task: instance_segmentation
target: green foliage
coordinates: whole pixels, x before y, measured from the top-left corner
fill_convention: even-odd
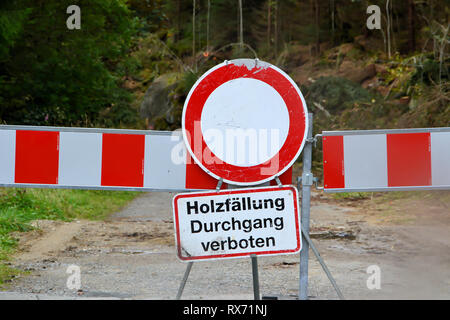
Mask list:
[[[165,6],[164,2],[171,3],[166,1],[160,0],[128,0],[127,4],[133,14],[140,18],[142,22],[140,29],[143,32],[156,32],[167,25],[167,16],[165,11],[167,4]]]
[[[22,32],[24,23],[28,16],[30,12],[30,10],[26,8],[21,8],[20,1],[14,0],[0,3],[0,63],[6,61],[9,57],[9,52],[10,48],[15,42]]]
[[[239,21],[237,0],[196,0],[193,20],[193,1],[177,0],[91,0],[57,1],[11,0],[0,3],[0,123],[16,124],[99,126],[139,126],[139,100],[151,82],[163,74],[172,72],[201,74],[206,69],[222,60],[238,57],[254,57],[255,53],[262,59],[295,68],[300,62],[285,61],[284,51],[293,43],[310,46],[310,55],[318,56],[317,44],[326,48],[338,43],[352,42],[356,36],[361,36],[367,5],[366,1],[254,0],[243,1],[244,50],[238,45]],[[411,47],[407,39],[425,37],[431,39],[421,47],[429,49],[432,45],[434,57],[416,69],[410,87],[418,96],[421,88],[416,86],[418,80],[427,85],[448,80],[448,53],[441,57],[441,50],[448,37],[446,30],[448,10],[444,1],[416,3],[412,18],[408,13],[410,1],[392,2],[392,52],[412,52],[420,46]],[[67,30],[66,25],[66,8],[73,3],[81,7],[81,30]],[[377,30],[364,30],[364,40],[368,48],[382,50],[386,28],[383,20],[383,33]],[[181,82],[173,97],[178,103],[186,91]],[[397,74],[404,74],[397,63],[398,68],[391,68],[388,81],[395,81]],[[355,59],[363,58],[367,51],[349,52],[348,57]],[[391,93],[398,95],[411,92],[394,86]],[[329,61],[322,59],[315,67],[329,67]],[[347,107],[333,100],[337,113]],[[375,0],[372,2],[384,8],[385,1]],[[335,94],[344,99],[347,90]],[[137,88],[128,85],[134,81],[138,82]],[[360,99],[350,94],[349,99]],[[416,24],[409,24],[413,17]]]
[[[129,66],[124,58],[129,50],[138,25],[137,20],[131,16],[124,0],[39,1],[23,0],[16,4],[27,13],[26,19],[22,19],[21,36],[16,38],[14,42],[9,42],[9,59],[4,61],[0,81],[0,120],[12,124],[61,125],[77,125],[89,123],[97,123],[104,126],[124,122],[136,121],[136,117],[132,119],[123,115],[123,111],[116,113],[111,121],[100,116],[101,111],[109,108],[122,110],[129,108],[131,94],[121,86],[122,78],[127,74]],[[71,3],[81,6],[81,30],[68,30],[66,26],[66,9]],[[8,26],[2,30],[2,35],[16,34],[14,26]]]
[[[136,69],[136,76],[143,84],[147,86],[160,75],[171,72],[174,69],[180,68],[180,61],[176,59],[176,57],[167,45],[155,34],[147,34],[143,37],[139,38],[139,47],[136,51],[132,53],[134,59],[140,63]]]
[[[415,71],[412,76],[410,80],[410,84],[414,85],[415,84],[433,85],[442,81],[447,81],[450,79],[448,66],[450,63],[450,58],[443,66],[442,71],[440,67],[439,61],[430,56],[425,57],[424,61],[419,64],[415,64]]]
[[[178,92],[187,96],[187,94],[192,87],[198,79],[200,75],[189,71],[186,72],[185,72],[182,79],[179,83],[179,85],[177,89]]]
[[[416,99],[412,100],[413,103],[407,112],[400,117],[399,118],[397,123],[399,127],[444,127],[449,126],[450,120],[450,82],[444,82],[443,84],[430,86],[415,86],[420,88],[421,94]]]
[[[309,86],[303,86],[302,91],[306,97],[307,103],[312,108],[314,108],[314,103],[319,103],[332,114],[336,115],[340,112],[353,106],[358,103],[371,103],[372,99],[376,99],[376,96],[367,90],[363,88],[358,84],[346,79],[337,77],[321,77]]]

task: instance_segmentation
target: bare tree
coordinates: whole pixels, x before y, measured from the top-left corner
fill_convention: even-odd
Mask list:
[[[206,50],[209,51],[209,38],[210,20],[210,0],[208,0],[207,3],[207,20],[206,37]]]
[[[196,9],[196,0],[193,0],[192,22],[192,35],[193,39],[192,46],[192,54],[194,61],[194,67],[196,72],[197,70],[196,51]]]
[[[335,41],[335,0],[330,0],[330,4],[331,20],[332,37],[333,45]]]
[[[387,25],[387,43],[388,57],[390,60],[391,56],[391,24],[390,7],[389,9],[390,4],[390,0],[387,0],[386,3],[386,7]]]
[[[443,63],[445,59],[445,49],[446,45],[450,43],[448,36],[450,28],[450,23],[446,26],[440,24],[436,22],[434,22],[438,25],[438,29],[435,35],[434,36],[437,40],[439,56],[439,84],[442,84],[442,73]]]
[[[271,43],[271,19],[272,21],[271,14],[271,10],[272,4],[271,0],[268,0],[267,24],[267,45],[268,49],[270,49]]]
[[[278,54],[278,1],[276,0],[274,2],[274,19],[275,17],[274,24],[274,29],[275,35],[274,39],[275,47],[275,55],[277,58]]]
[[[242,6],[242,0],[238,0],[239,16],[239,41],[241,49],[243,48],[243,42],[244,44],[243,35],[243,23]]]
[[[408,0],[408,29],[409,33],[408,42],[408,47],[409,51],[413,51],[416,49],[415,30],[415,7],[414,0]]]
[[[175,41],[178,42],[180,38],[181,30],[181,0],[177,0],[176,3],[176,26]]]
[[[195,37],[196,29],[195,30],[196,22],[196,12],[195,14],[196,8],[196,0],[193,0],[193,4],[192,19],[192,34],[193,38],[192,43],[192,56],[195,57],[196,47],[195,49],[196,44],[195,41],[196,41]]]
[[[314,4],[315,8],[315,16],[316,34],[316,54],[319,55],[320,55],[320,8],[319,1],[317,0],[315,0]]]

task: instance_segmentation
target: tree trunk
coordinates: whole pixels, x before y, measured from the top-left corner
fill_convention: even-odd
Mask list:
[[[330,2],[330,10],[331,22],[332,40],[333,46],[335,43],[335,2],[336,1],[332,0]],[[365,29],[367,29],[366,27]]]
[[[316,54],[319,55],[320,55],[320,8],[318,0],[315,0],[314,4],[315,10],[315,17],[316,35]]]
[[[408,0],[408,29],[409,33],[408,42],[408,46],[409,52],[411,52],[415,51],[416,47],[415,30],[415,9],[414,0]]]
[[[193,36],[192,43],[192,54],[194,61],[194,67],[197,72],[196,63],[196,22],[196,0],[193,0],[192,22],[193,23],[192,28],[192,38]]]
[[[209,52],[209,39],[210,21],[210,0],[208,0],[207,3],[207,21],[206,38],[206,51]]]
[[[271,0],[268,0],[268,4],[267,21],[267,46],[269,50],[271,46],[271,7],[272,5]]]
[[[390,5],[390,0],[387,0],[386,4],[386,8],[387,26],[387,43],[388,57],[390,60],[391,56],[391,24]]]
[[[175,42],[178,42],[180,38],[181,32],[181,0],[177,0],[176,5],[176,25]]]
[[[244,41],[243,40],[243,21],[242,4],[242,0],[238,0],[239,10],[239,38],[240,48],[242,51]]]
[[[278,1],[276,0],[274,2],[275,8],[274,6],[275,11],[274,16],[275,16],[274,27],[275,37],[274,35],[275,49],[275,57],[279,56],[278,55]]]

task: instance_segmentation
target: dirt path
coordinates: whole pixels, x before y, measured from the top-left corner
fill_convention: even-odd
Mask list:
[[[138,198],[122,211],[114,214],[105,222],[77,221],[67,223],[48,221],[38,221],[40,229],[20,235],[20,251],[15,257],[14,266],[31,272],[14,280],[8,288],[9,292],[41,294],[56,296],[110,297],[140,299],[174,299],[186,266],[175,255],[170,193],[147,193]],[[432,298],[437,299],[450,299],[450,211],[447,203],[405,200],[392,203],[388,208],[370,200],[358,201],[336,201],[322,194],[315,194],[312,202],[311,221],[311,235],[346,297],[350,299]],[[232,259],[223,261],[199,262],[194,264],[183,298],[200,299],[253,299],[250,259]],[[291,295],[298,294],[299,254],[259,258],[261,294],[266,295]],[[311,251],[310,272],[310,294],[313,299],[338,298]],[[67,267],[74,264],[81,268],[82,293],[66,288]],[[366,283],[369,276],[366,272],[369,265],[378,265],[381,271],[381,290],[368,290]]]

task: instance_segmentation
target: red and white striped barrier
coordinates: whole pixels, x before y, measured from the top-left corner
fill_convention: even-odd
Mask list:
[[[217,180],[208,175],[191,159],[185,147],[181,132],[103,129],[18,126],[0,125],[0,186],[66,188],[97,189],[148,191],[214,190],[217,185]],[[288,171],[280,177],[284,184],[292,184],[292,169]],[[228,188],[225,183],[221,188]]]
[[[354,131],[331,131],[322,133],[323,139],[324,190],[329,192],[350,191],[382,191],[436,189],[450,189],[450,127],[444,128],[414,129],[380,130]]]

